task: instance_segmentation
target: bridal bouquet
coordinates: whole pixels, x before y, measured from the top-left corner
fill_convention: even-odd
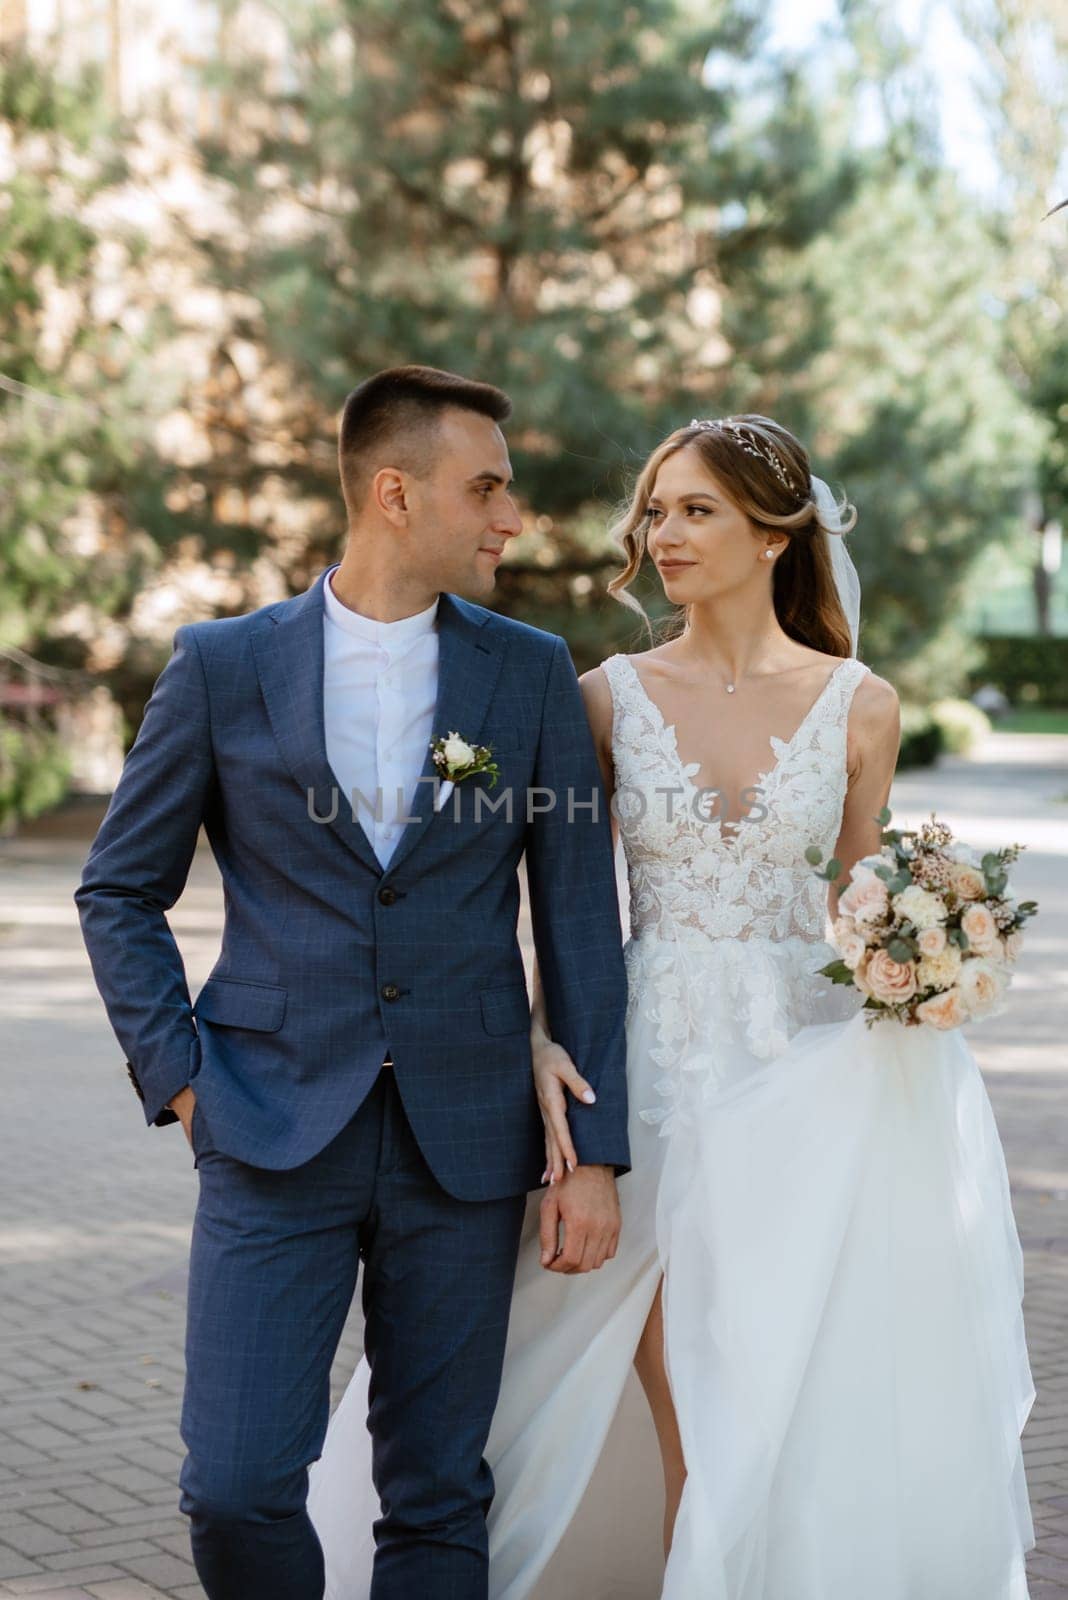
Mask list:
[[[909,1026],[925,1023],[943,1031],[994,1012],[1001,1003],[1021,947],[1021,926],[1038,910],[1035,902],[1017,903],[1009,893],[1008,870],[1023,848],[1014,844],[981,856],[969,846],[955,842],[951,830],[933,817],[917,830],[890,830],[891,813],[884,808],[878,819],[883,829],[881,851],[856,863],[840,900],[832,938],[839,958],[819,970],[836,984],[852,985],[863,996],[867,1023],[887,1016]],[[838,878],[842,865],[833,859],[821,867],[822,852],[813,845],[805,857],[829,883]]]

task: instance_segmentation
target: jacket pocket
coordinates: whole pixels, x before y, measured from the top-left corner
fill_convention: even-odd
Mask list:
[[[211,978],[205,983],[193,1007],[194,1017],[213,1023],[267,1032],[277,1031],[281,1026],[286,1008],[287,990],[279,987],[223,978]]]
[[[530,1007],[525,984],[514,984],[480,992],[480,1002],[483,1025],[487,1033],[500,1035],[530,1031]]]

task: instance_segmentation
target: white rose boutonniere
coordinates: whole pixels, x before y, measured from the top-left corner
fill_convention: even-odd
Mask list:
[[[500,774],[491,746],[470,744],[457,731],[450,731],[447,735],[434,737],[430,744],[433,762],[439,776],[443,781],[438,803],[438,810],[443,805],[454,785],[477,774],[485,773],[489,775],[491,789],[495,786]]]

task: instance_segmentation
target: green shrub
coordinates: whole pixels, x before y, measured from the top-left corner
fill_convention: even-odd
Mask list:
[[[946,749],[955,754],[967,755],[979,741],[991,731],[991,721],[985,713],[969,701],[951,698],[946,698],[936,702],[929,707],[929,713],[941,731]]]
[[[991,636],[980,640],[984,654],[983,664],[972,676],[973,689],[983,683],[992,683],[1004,693],[1014,705],[1068,708],[1068,637],[1046,636]]]
[[[898,769],[925,767],[933,764],[945,748],[945,737],[941,727],[927,708],[905,704],[901,707],[902,733]]]
[[[19,820],[28,820],[58,803],[67,793],[70,775],[69,757],[55,731],[20,726],[12,722],[0,722],[0,833],[11,833]]]

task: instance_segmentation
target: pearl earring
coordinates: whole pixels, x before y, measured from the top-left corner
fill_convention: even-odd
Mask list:
[[[767,548],[764,552],[765,558],[769,560],[774,559],[774,552],[772,548]]]

